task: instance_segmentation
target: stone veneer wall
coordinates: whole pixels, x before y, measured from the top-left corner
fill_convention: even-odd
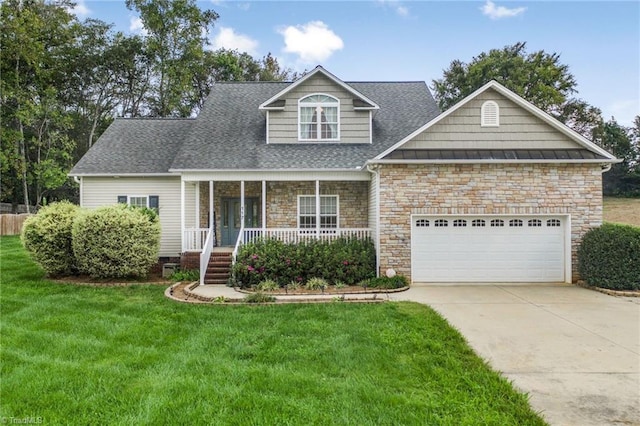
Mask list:
[[[477,164],[473,165],[382,165],[380,171],[380,263],[381,273],[388,268],[394,268],[397,272],[410,278],[411,268],[411,233],[410,214],[571,214],[571,225],[572,277],[574,281],[578,279],[576,252],[581,239],[586,231],[602,223],[602,194],[601,167],[596,164],[561,165],[555,164],[510,165],[501,164]]]
[[[267,227],[272,228],[297,228],[297,195],[313,195],[315,191],[315,182],[276,181],[278,182],[267,182]],[[339,223],[341,228],[368,228],[368,190],[369,182],[355,181],[325,181],[320,183],[320,193],[326,195],[339,195]],[[214,207],[216,214],[217,232],[220,236],[221,211],[222,198],[240,198],[240,182],[214,182]],[[209,182],[200,182],[200,226],[206,228],[207,224],[209,208]],[[262,191],[262,182],[245,182],[245,198],[255,198],[260,200]],[[259,211],[262,207],[261,201],[259,202]]]

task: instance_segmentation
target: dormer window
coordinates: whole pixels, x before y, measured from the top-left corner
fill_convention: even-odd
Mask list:
[[[299,139],[302,141],[335,141],[339,140],[339,100],[331,96],[322,94],[316,94],[305,97],[299,100],[299,112],[298,116],[299,126]]]
[[[498,104],[494,101],[487,101],[482,104],[481,109],[481,127],[499,127],[499,108]]]

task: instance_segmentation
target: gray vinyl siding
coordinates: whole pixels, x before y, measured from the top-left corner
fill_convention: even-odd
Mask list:
[[[116,178],[110,177],[83,177],[82,190],[82,207],[93,209],[104,206],[116,204],[118,195],[139,196],[159,195],[159,217],[161,226],[160,257],[175,257],[181,254],[180,207],[180,177],[141,177],[137,178],[125,177]]]
[[[537,149],[553,149],[582,148],[578,144],[572,141],[566,136],[494,90],[490,89],[480,95],[453,113],[414,138],[401,147],[408,149],[514,149],[520,148]],[[499,106],[499,127],[480,127],[480,120],[481,105],[488,100],[494,100]]]
[[[329,95],[339,99],[340,103],[340,140],[333,143],[370,143],[370,115],[368,110],[360,111],[354,110],[353,103],[353,95],[327,78],[321,75],[316,75],[286,94],[284,111],[269,111],[268,130],[268,143],[311,143],[309,142],[299,142],[298,135],[298,100],[310,94],[320,93]]]

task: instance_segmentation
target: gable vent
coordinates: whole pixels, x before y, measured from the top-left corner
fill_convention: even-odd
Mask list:
[[[493,101],[487,101],[482,104],[481,111],[481,126],[486,127],[499,127],[499,107],[497,103]]]

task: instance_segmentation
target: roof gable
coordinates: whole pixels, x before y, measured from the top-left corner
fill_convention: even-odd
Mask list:
[[[403,158],[392,154],[395,150],[423,148],[431,141],[441,139],[432,145],[434,149],[551,149],[586,149],[604,162],[616,162],[615,157],[568,127],[495,81],[491,81],[444,112],[377,156],[375,160],[394,158]],[[506,111],[520,112],[520,117],[511,120],[512,126],[481,128],[480,112],[482,103],[488,100],[497,101],[506,107]],[[474,128],[474,134],[462,134],[464,127],[459,123],[468,123],[467,128]],[[528,135],[520,134],[522,130],[532,132]],[[451,146],[447,146],[447,140],[452,141]],[[569,159],[578,161],[581,159],[572,157]],[[501,139],[508,141],[501,145]],[[527,137],[532,141],[527,145]],[[474,116],[468,112],[474,110]]]
[[[324,76],[335,84],[348,92],[354,96],[354,106],[360,109],[365,109],[376,110],[380,107],[373,101],[350,85],[346,83],[327,71],[322,66],[317,66],[315,69],[289,85],[285,88],[271,97],[260,105],[259,110],[282,109],[284,106],[284,99],[288,93],[306,84],[318,76]]]

